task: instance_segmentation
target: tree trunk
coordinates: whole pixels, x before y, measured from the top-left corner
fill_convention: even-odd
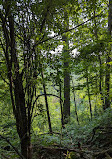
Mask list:
[[[43,72],[41,69],[41,74],[42,78],[43,82],[42,80],[43,84],[43,87],[45,99],[46,107],[48,120],[49,130],[49,131],[52,135],[52,129],[50,116],[48,102],[47,98],[46,87],[45,85]],[[41,68],[42,70],[42,65]]]
[[[75,109],[76,119],[79,126],[79,120],[77,111],[77,107],[75,94],[74,86],[73,79],[72,81],[73,89],[72,90],[74,98]]]
[[[31,145],[30,140],[30,136],[29,132],[30,132],[28,129],[28,124],[32,124],[30,123],[28,123],[26,108],[25,103],[25,96],[22,83],[22,79],[20,75],[20,78],[18,75],[18,79],[17,77],[14,83],[15,87],[14,92],[15,99],[16,109],[16,113],[15,115],[16,119],[16,123],[17,131],[19,135],[21,144],[21,154],[27,159],[31,159],[31,149],[28,148],[32,146],[29,145]]]
[[[30,135],[28,130],[28,126],[27,113],[25,103],[25,95],[23,86],[22,75],[19,70],[19,62],[18,62],[16,49],[15,38],[14,19],[14,18],[10,11],[8,18],[9,28],[7,29],[4,17],[1,13],[2,24],[4,25],[2,25],[4,36],[6,43],[6,50],[3,50],[5,55],[7,67],[8,77],[10,85],[10,91],[12,104],[13,108],[13,112],[15,116],[16,120],[16,126],[17,130],[21,143],[21,153],[24,157],[26,159],[31,159],[31,156],[29,152],[30,139],[29,141]],[[9,7],[4,9],[7,13],[7,8],[9,11],[10,6],[7,6],[10,4],[8,3],[9,4],[5,6]]]
[[[87,90],[89,102],[90,113],[91,119],[92,121],[92,109],[91,100],[90,93],[89,82],[88,73],[86,69],[86,74],[87,78],[86,76],[87,86]]]
[[[61,80],[59,79],[60,80],[59,83],[59,92],[60,96],[59,94],[60,98],[60,102],[61,114],[61,120],[62,128],[64,128],[63,113],[62,100],[61,101],[62,97],[62,93],[61,84]]]
[[[107,52],[106,61],[106,69],[105,84],[105,92],[106,90],[105,99],[105,105],[104,110],[108,108],[109,106],[110,108],[110,96],[109,98],[110,92],[110,66],[109,62],[111,62],[110,53],[111,55],[111,48],[112,46],[109,46],[109,51]],[[110,40],[108,41],[111,41],[112,31],[112,1],[110,0],[109,1],[109,6],[108,21],[108,35]]]
[[[104,104],[104,99],[102,89],[102,70],[103,72],[102,67],[102,63],[100,55],[98,55],[98,57],[100,65],[100,72],[99,70],[100,74],[100,78],[99,81],[100,79],[99,84],[99,91],[101,96],[101,100],[103,105],[103,109],[104,109],[105,103]],[[94,33],[95,31],[95,37],[97,41],[98,39],[98,33],[96,21],[96,13],[94,9],[94,20],[95,28]],[[96,3],[95,4],[96,6]]]
[[[64,67],[63,65],[64,73],[64,101],[63,112],[64,120],[64,124],[67,124],[69,122],[70,118],[70,72],[69,63],[70,57],[69,52],[68,48],[69,50],[69,44],[68,39],[66,34],[65,33],[62,37],[62,39],[65,43],[65,45],[63,47],[63,55]],[[67,13],[65,11],[65,17],[64,21],[65,19],[65,24],[64,24],[66,29],[70,28],[69,27],[69,22]]]
[[[102,63],[100,55],[97,57],[99,58],[100,66],[100,77],[99,81],[100,79],[99,84],[99,91],[101,96],[101,100],[103,105],[103,110],[105,106],[104,99],[102,89],[102,70],[103,72],[102,67]]]
[[[24,159],[31,159],[32,157],[32,148],[31,144],[30,137],[29,138],[26,134],[25,136],[22,136],[24,137],[20,139],[21,143],[21,151],[22,155],[26,158]]]
[[[63,110],[64,120],[64,124],[67,124],[69,122],[70,118],[70,75],[68,71],[66,70],[64,70],[64,105]],[[64,62],[64,68],[67,67],[68,69],[68,63],[65,64]]]
[[[106,91],[105,96],[105,105],[104,110],[108,108],[109,106],[110,108],[110,96],[109,98],[110,90],[110,64],[107,64],[110,62],[110,58],[111,57],[107,56],[106,63],[106,71],[105,84],[105,93]]]

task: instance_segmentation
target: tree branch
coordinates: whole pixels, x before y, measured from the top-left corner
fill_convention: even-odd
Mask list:
[[[17,148],[13,146],[11,142],[5,137],[0,134],[0,138],[4,139],[14,150],[16,153],[17,154],[19,155],[20,159],[25,159],[20,153],[17,149]]]
[[[81,23],[74,27],[70,29],[68,29],[64,31],[60,32],[52,37],[50,37],[41,41],[38,41],[38,42],[34,44],[33,48],[39,45],[40,44],[44,43],[45,42],[53,39],[63,34],[71,31],[81,26],[82,26],[88,22],[94,19],[94,18],[102,16],[105,9],[101,12],[101,13],[95,16],[93,16],[89,19],[82,23]]]
[[[4,82],[5,83],[9,85],[10,87],[10,83],[7,82],[2,75],[1,71],[0,74],[0,75],[2,79]]]
[[[46,95],[44,94],[40,94],[42,95],[38,95],[33,103],[31,114],[31,117],[32,119],[33,111],[35,104],[39,97],[44,96]],[[61,100],[59,96],[52,94],[45,94],[48,96],[53,96],[59,98],[63,103],[63,101],[62,98]]]

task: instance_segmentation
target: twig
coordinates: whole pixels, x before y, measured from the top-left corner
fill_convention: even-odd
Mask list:
[[[101,13],[95,16],[93,16],[89,19],[82,23],[81,23],[74,27],[70,29],[68,29],[64,31],[60,32],[52,37],[50,37],[41,41],[38,41],[38,42],[34,44],[33,48],[39,45],[40,44],[44,43],[45,42],[53,39],[57,37],[58,37],[63,34],[71,31],[81,26],[83,26],[83,25],[97,17],[101,16],[106,8],[101,12]]]
[[[41,94],[37,96],[33,104],[32,109],[31,116],[31,118],[33,114],[33,110],[37,100],[38,100],[39,97],[44,96],[46,95],[44,94]],[[62,98],[61,100],[59,96],[52,94],[46,94],[48,96],[53,96],[59,98],[63,103],[63,101]]]
[[[4,139],[14,150],[18,155],[19,155],[20,159],[25,159],[17,149],[17,148],[13,146],[11,142],[5,137],[0,134],[0,138]]]
[[[92,156],[93,152],[91,151],[84,150],[76,149],[72,149],[60,147],[59,148],[49,147],[40,147],[40,149],[45,149],[53,151],[52,150],[62,151],[66,151],[67,153],[67,151],[71,152],[75,152],[80,154],[84,153],[91,154]],[[38,148],[39,148],[39,147],[38,146]]]
[[[106,151],[105,155],[107,156],[107,159],[112,159],[108,153]]]
[[[111,153],[112,152],[112,148],[109,148],[109,149],[98,152],[93,154],[94,158],[96,156],[102,157],[100,156],[104,156],[104,154],[107,156],[108,153],[108,155],[109,156],[108,152],[109,153]]]
[[[59,135],[60,135],[60,133],[54,132],[52,132],[52,134],[48,132],[49,133],[45,133],[36,135],[37,136],[50,135],[54,134]]]
[[[5,84],[6,82],[9,86],[10,85],[3,77],[0,71],[0,75],[1,77]]]
[[[2,153],[0,154],[6,159],[10,159],[10,158],[6,156]]]

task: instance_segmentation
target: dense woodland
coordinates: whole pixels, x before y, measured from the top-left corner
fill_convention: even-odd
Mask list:
[[[112,73],[112,0],[15,0],[0,0],[0,158],[3,159],[112,159]]]

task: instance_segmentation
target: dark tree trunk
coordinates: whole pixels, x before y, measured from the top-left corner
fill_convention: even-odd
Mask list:
[[[64,124],[67,124],[68,123],[70,119],[69,120],[70,116],[70,75],[69,70],[67,70],[69,66],[67,62],[65,63],[64,64],[64,69],[65,69],[66,66],[66,70],[64,70],[64,103],[63,111],[64,119]]]
[[[59,81],[59,92],[60,96],[59,94],[60,98],[60,102],[61,114],[61,120],[62,128],[64,128],[63,113],[63,112],[62,99],[61,101],[62,97],[62,94],[61,81]]]
[[[75,109],[76,119],[79,126],[79,120],[77,110],[77,106],[76,101],[75,92],[73,80],[72,81],[73,89],[72,90],[74,98]]]
[[[110,107],[110,96],[109,98],[110,90],[110,64],[107,64],[111,61],[109,56],[107,56],[106,63],[106,71],[105,84],[105,93],[106,91],[105,96],[105,103],[104,110]]]
[[[65,43],[65,46],[63,46],[63,61],[64,65],[63,63],[64,75],[64,103],[63,110],[64,124],[67,124],[69,122],[70,118],[70,73],[69,62],[70,58],[69,51],[69,44],[68,39],[66,34],[65,33],[62,37],[62,39]],[[69,27],[69,22],[67,13],[65,11],[65,20],[64,18],[65,23],[65,25],[64,23],[66,29],[70,28]]]
[[[87,86],[87,90],[89,102],[90,113],[91,119],[92,121],[92,111],[91,98],[90,93],[89,82],[88,73],[86,69],[86,74],[87,78],[86,76]]]
[[[50,116],[48,102],[47,97],[46,88],[44,80],[44,74],[43,76],[42,66],[41,69],[41,74],[42,78],[43,82],[42,80],[43,84],[42,82],[43,86],[43,87],[45,99],[46,108],[47,112],[48,122],[49,127],[49,131],[52,135],[52,129]]]
[[[105,103],[104,104],[104,99],[102,89],[102,75],[103,71],[102,67],[102,63],[100,55],[98,55],[98,57],[100,65],[100,72],[99,70],[100,74],[99,85],[99,91],[101,96],[101,100],[103,105],[103,109],[104,109]],[[96,40],[98,40],[98,33],[96,21],[96,13],[94,10],[94,17],[95,31],[94,29]],[[96,5],[96,4],[95,3],[95,5]]]
[[[22,136],[24,137],[20,139],[21,145],[21,151],[22,155],[26,158],[24,159],[31,159],[32,157],[32,148],[31,144],[30,137],[26,135],[27,136]]]
[[[59,91],[60,103],[61,117],[61,124],[62,128],[64,128],[64,124],[63,111],[63,107],[62,94],[62,83],[61,78],[59,72],[60,72],[58,66],[57,69],[57,81],[56,82],[59,86]]]
[[[26,109],[25,102],[25,95],[23,86],[22,75],[19,70],[19,63],[17,59],[17,54],[16,49],[15,38],[14,21],[13,14],[12,16],[11,11],[8,16],[9,27],[9,31],[7,28],[5,24],[5,20],[2,14],[1,13],[2,21],[3,25],[2,25],[4,36],[6,43],[6,50],[4,50],[7,66],[8,77],[10,85],[10,91],[12,104],[13,108],[13,112],[15,116],[16,120],[16,126],[17,130],[21,143],[21,153],[24,157],[26,159],[31,159],[31,156],[29,152],[30,140],[29,141],[30,135],[28,129],[28,122]],[[7,13],[7,9],[11,8],[7,5],[9,8],[5,8],[5,9]]]
[[[109,62],[111,62],[110,53],[111,55],[111,47],[112,47],[111,45],[108,52],[107,50],[106,63],[106,69],[105,84],[105,92],[106,90],[105,99],[105,105],[104,110],[110,107],[110,66]],[[109,1],[109,6],[108,21],[108,35],[111,42],[112,30],[112,1],[110,0]]]
[[[99,87],[99,91],[101,96],[101,100],[103,105],[103,110],[105,106],[104,100],[102,88],[102,79],[103,81],[102,77],[103,79],[102,74],[103,72],[102,67],[102,63],[100,55],[97,57],[99,58],[100,66],[100,76]]]
[[[30,151],[31,151],[29,148],[31,144],[30,141],[30,135],[28,129],[28,124],[27,115],[25,103],[25,96],[22,83],[22,79],[21,76],[17,78],[16,79],[14,83],[15,87],[14,92],[15,99],[16,109],[16,115],[15,113],[16,121],[17,131],[19,135],[20,139],[21,147],[21,154],[27,159],[31,159],[31,155]]]

